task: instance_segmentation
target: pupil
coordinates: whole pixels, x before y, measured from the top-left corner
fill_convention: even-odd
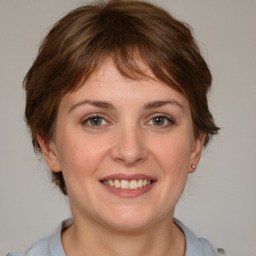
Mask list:
[[[164,122],[164,118],[162,117],[156,117],[154,120],[154,124],[158,125],[162,125]]]
[[[101,125],[102,121],[102,119],[98,117],[93,118],[91,120],[91,124],[94,125],[98,126]]]

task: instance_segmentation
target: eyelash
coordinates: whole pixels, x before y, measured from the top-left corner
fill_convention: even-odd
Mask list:
[[[167,128],[175,124],[175,120],[171,117],[167,115],[161,114],[155,114],[155,115],[150,118],[150,120],[145,124],[149,125],[153,125],[156,128]],[[89,117],[82,121],[82,125],[87,127],[91,129],[99,129],[103,126],[105,126],[109,124],[109,122],[103,116],[99,114],[94,114],[96,115],[89,116]],[[156,118],[163,119],[164,123],[162,124],[157,124],[153,123]],[[94,125],[91,123],[94,119],[95,122],[96,119],[100,120],[99,123],[99,125]],[[101,123],[103,122],[104,124]],[[149,123],[152,122],[151,124]],[[168,122],[167,124],[165,123]]]
[[[151,124],[156,127],[154,128],[167,128],[173,125],[174,123],[175,125],[175,120],[171,117],[167,115],[161,114],[156,114],[152,117],[151,117],[149,122],[146,123],[153,122],[153,120],[157,118],[162,118],[160,119],[164,118],[164,122],[168,121],[166,122],[169,122],[167,124],[163,124],[162,126],[162,124],[158,125],[156,124]]]
[[[82,125],[88,127],[92,129],[101,129],[99,128],[108,124],[106,123],[109,123],[104,117],[98,114],[97,114],[90,116],[84,120],[82,121]],[[91,123],[90,122],[94,120],[97,120],[95,119],[100,119],[101,121],[99,125],[94,125]],[[107,124],[103,124],[102,126],[102,122],[104,122]]]

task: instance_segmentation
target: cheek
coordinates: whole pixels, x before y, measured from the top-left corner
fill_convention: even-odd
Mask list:
[[[91,186],[94,175],[98,167],[97,162],[101,161],[100,160],[99,148],[94,144],[86,143],[86,141],[77,138],[73,136],[70,136],[63,140],[58,145],[58,156],[64,178],[66,184],[70,199],[75,197],[76,198],[80,197],[81,195],[85,193],[86,188],[90,188]]]
[[[166,171],[167,172],[187,172],[189,167],[191,150],[191,145],[189,142],[190,140],[184,136],[173,138],[170,135],[170,138],[166,138],[166,139],[157,144],[155,143],[153,147],[151,147],[154,155],[157,159],[158,163],[161,165],[162,169]]]
[[[102,138],[96,137],[91,138],[90,136],[86,136],[79,134],[76,135],[73,133],[66,136],[60,141],[58,149],[59,155],[58,153],[60,163],[64,176],[68,176],[72,178],[83,176],[83,177],[87,176],[91,176],[96,171],[105,155],[108,149],[107,143],[102,143]]]
[[[187,142],[187,138],[172,139],[172,138],[166,139],[162,141],[153,148],[152,155],[154,155],[155,161],[160,168],[159,175],[159,185],[161,192],[159,198],[158,197],[159,202],[165,202],[162,210],[164,214],[167,210],[168,213],[170,209],[174,209],[183,192],[187,179],[189,169],[190,155],[190,147],[191,145]]]

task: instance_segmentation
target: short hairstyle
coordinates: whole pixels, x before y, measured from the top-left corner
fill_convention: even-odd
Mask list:
[[[68,92],[74,91],[81,87],[88,77],[108,58],[112,58],[114,64],[121,74],[132,79],[140,79],[147,76],[141,66],[141,62],[147,66],[156,78],[182,93],[189,101],[193,123],[194,131],[196,138],[201,133],[205,134],[205,147],[212,135],[217,133],[219,128],[215,124],[207,104],[207,93],[211,85],[211,74],[206,63],[201,54],[188,25],[176,19],[159,7],[143,1],[121,0],[110,0],[80,7],[70,12],[56,23],[46,36],[39,49],[38,55],[24,80],[23,85],[26,91],[26,104],[25,117],[32,136],[32,140],[35,151],[40,153],[41,149],[36,137],[39,134],[47,143],[53,138],[58,107],[63,96]],[[62,172],[56,173],[52,171],[52,181],[56,183],[64,194],[68,194]]]

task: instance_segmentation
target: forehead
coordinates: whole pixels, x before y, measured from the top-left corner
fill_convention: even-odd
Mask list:
[[[133,81],[140,80],[158,80],[153,73],[149,66],[139,57],[135,58],[132,61],[128,59],[126,63],[116,63],[114,59],[111,57],[107,57],[94,71],[89,78],[90,79],[94,78],[95,79],[96,77],[101,78],[101,77],[110,78],[110,73],[114,73],[114,74],[122,76],[123,78],[127,78],[127,80],[135,80]]]
[[[152,73],[149,68],[144,65],[140,68],[146,73],[145,77],[136,78],[130,78],[122,75],[111,59],[106,61],[96,70],[90,76],[76,91],[66,94],[63,98],[61,104],[66,106],[75,105],[80,102],[89,101],[99,101],[112,104],[113,105],[117,104],[119,106],[131,107],[135,104],[140,105],[140,104],[145,106],[151,102],[170,101],[175,102],[184,108],[189,108],[189,104],[184,96],[172,87],[157,79]]]

